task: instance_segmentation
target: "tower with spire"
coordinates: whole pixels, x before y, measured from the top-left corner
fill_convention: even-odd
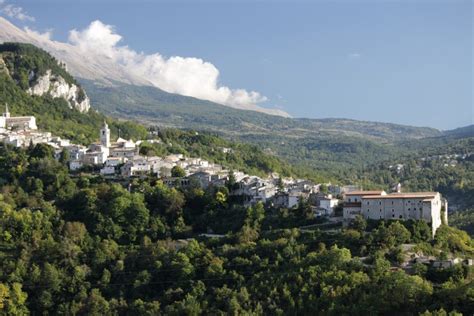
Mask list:
[[[5,105],[5,111],[2,116],[5,118],[10,118],[10,114],[7,102]]]
[[[6,108],[4,113],[0,117],[0,130],[2,130],[6,128],[6,124],[7,114],[9,118],[8,107],[8,106],[6,103]]]
[[[107,148],[111,146],[110,139],[110,130],[105,120],[104,119],[104,124],[101,130],[100,131],[100,144],[105,147],[107,147]]]

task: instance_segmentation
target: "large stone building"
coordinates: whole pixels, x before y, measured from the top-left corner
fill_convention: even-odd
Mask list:
[[[447,201],[441,197],[440,192],[431,192],[395,193],[387,194],[383,191],[356,191],[345,195],[343,217],[348,220],[354,219],[358,214],[367,219],[380,220],[423,220],[430,224],[434,235],[437,229],[443,221],[447,223]],[[443,207],[445,211],[442,212]]]
[[[361,204],[363,196],[381,196],[386,195],[386,191],[353,191],[348,193],[344,194],[343,215],[344,218],[350,220],[355,218],[356,216],[361,214]]]
[[[21,116],[15,117],[11,116],[10,111],[9,113],[8,105],[5,106],[5,111],[0,118],[0,130],[37,130],[36,120],[34,116]]]

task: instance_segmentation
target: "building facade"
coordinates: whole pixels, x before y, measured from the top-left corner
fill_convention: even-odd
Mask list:
[[[432,229],[433,235],[443,222],[447,223],[447,201],[441,197],[440,192],[429,192],[395,193],[387,194],[383,191],[360,191],[346,195],[344,202],[344,210],[343,215],[345,220],[353,220],[358,214],[367,219],[378,220],[423,220],[430,224]],[[363,194],[363,192],[371,193],[369,194]]]

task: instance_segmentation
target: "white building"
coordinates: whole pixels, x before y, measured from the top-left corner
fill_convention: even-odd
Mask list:
[[[338,205],[339,201],[339,200],[332,197],[332,195],[328,195],[319,199],[319,208],[325,210],[325,215],[326,215],[330,216],[334,214],[334,208]]]
[[[288,192],[279,192],[273,195],[272,198],[272,202],[274,207],[277,207],[292,208],[298,205],[300,201],[307,199],[308,195],[308,194],[302,191],[296,190],[292,190]]]
[[[269,181],[267,181],[255,176],[246,176],[238,182],[238,188],[230,193],[235,196],[240,196],[244,197],[245,204],[254,204],[258,202],[262,202],[264,203],[270,198],[274,196],[276,192],[276,187]]]
[[[445,211],[443,215],[441,211],[442,207],[447,209],[447,201],[442,199],[440,193],[436,192],[393,193],[387,194],[382,191],[360,191],[355,194],[346,195],[344,206],[344,218],[349,220],[355,218],[355,216],[360,215],[367,219],[380,220],[423,220],[431,224],[433,235],[444,220],[447,224],[447,211]],[[371,194],[364,194],[364,192],[369,193]]]
[[[100,143],[103,147],[107,147],[108,149],[111,145],[110,138],[110,128],[109,130],[108,125],[105,120],[104,123],[104,124],[101,130],[100,131]]]
[[[5,106],[5,111],[2,115],[0,119],[0,130],[37,130],[36,119],[34,116],[26,116],[12,117],[9,112],[8,105]]]
[[[93,164],[95,165],[100,164],[104,164],[107,159],[109,156],[109,148],[103,145],[101,140],[101,144],[91,144],[83,159],[86,164]]]
[[[353,191],[348,193],[344,194],[343,215],[344,219],[352,219],[356,218],[356,216],[361,214],[361,202],[363,196],[381,196],[386,195],[386,191]]]
[[[122,158],[116,157],[110,157],[105,161],[104,166],[99,172],[103,175],[113,175],[117,173],[118,169],[118,167],[126,161],[127,160]]]
[[[150,166],[147,161],[145,157],[139,156],[135,156],[134,158],[128,161],[122,166],[121,171],[122,175],[128,177],[143,175],[150,173]]]

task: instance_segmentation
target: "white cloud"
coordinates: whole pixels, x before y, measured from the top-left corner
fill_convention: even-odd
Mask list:
[[[357,52],[353,52],[349,54],[348,53],[348,58],[351,59],[358,59],[362,57],[363,56],[359,53]]]
[[[27,14],[22,7],[16,6],[12,4],[7,4],[5,0],[0,0],[0,14],[4,15],[10,18],[14,18],[19,20],[21,21],[25,21],[34,22],[35,18]]]
[[[267,98],[254,91],[248,91],[241,89],[233,89],[219,84],[219,71],[214,65],[199,58],[174,56],[170,57],[165,57],[158,53],[150,54],[149,55],[135,51],[126,46],[118,45],[123,37],[115,32],[114,28],[97,20],[93,22],[83,30],[72,30],[69,35],[69,42],[78,48],[84,54],[89,54],[97,56],[104,56],[123,66],[129,71],[139,76],[147,78],[151,83],[168,92],[180,94],[208,100],[232,106],[251,106],[267,100]]]
[[[33,36],[38,39],[41,40],[46,41],[50,41],[52,37],[52,34],[53,30],[51,29],[49,29],[42,33],[38,31],[31,29],[27,27],[24,27],[24,31],[29,35]]]

